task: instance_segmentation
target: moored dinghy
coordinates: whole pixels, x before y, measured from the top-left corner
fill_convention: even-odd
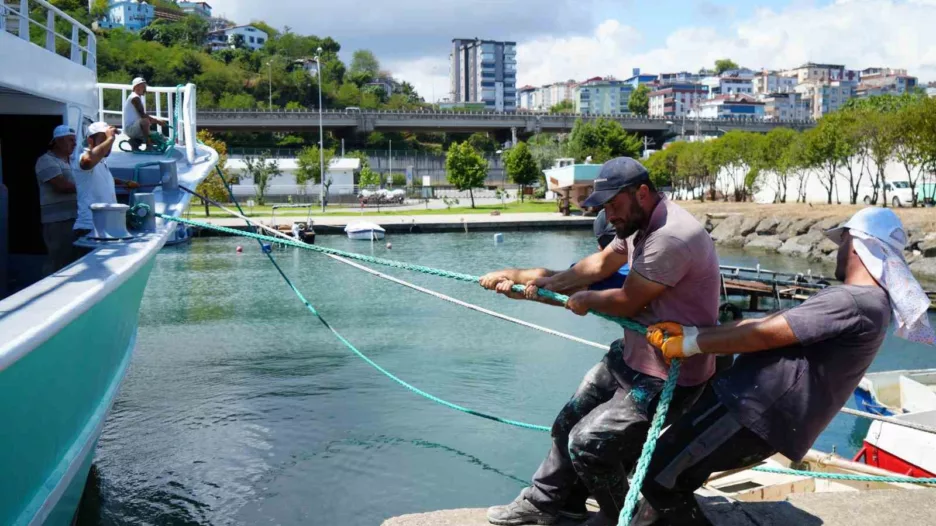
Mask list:
[[[345,227],[345,231],[349,239],[360,240],[382,240],[385,236],[385,229],[376,223],[362,221],[350,223]]]

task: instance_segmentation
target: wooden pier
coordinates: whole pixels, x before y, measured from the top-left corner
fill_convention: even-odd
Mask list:
[[[802,274],[785,273],[745,268],[722,266],[721,270],[722,278],[722,296],[730,299],[747,298],[747,305],[741,308],[746,312],[769,312],[777,309],[783,301],[804,301],[824,288],[830,285],[834,282],[821,276],[815,277]],[[930,300],[930,311],[936,311],[936,292],[929,291],[927,294]]]

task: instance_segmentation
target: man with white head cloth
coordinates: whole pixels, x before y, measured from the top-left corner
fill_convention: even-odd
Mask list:
[[[713,391],[707,394],[660,437],[642,492],[651,509],[644,505],[640,524],[657,514],[667,525],[710,525],[692,494],[714,472],[743,468],[779,452],[798,462],[850,396],[879,350],[892,320],[900,337],[923,344],[936,345],[936,338],[926,316],[930,301],[912,275],[902,255],[907,237],[899,219],[890,209],[866,208],[855,214],[844,226],[825,232],[838,246],[836,278],[844,284],[825,288],[800,305],[760,319],[750,319],[710,328],[687,327],[667,322],[648,327],[647,340],[669,360],[701,354],[739,354],[733,366],[713,379]]]

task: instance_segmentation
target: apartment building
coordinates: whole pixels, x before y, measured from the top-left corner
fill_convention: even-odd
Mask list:
[[[699,102],[697,108],[690,111],[689,117],[699,117],[705,119],[746,118],[756,119],[764,117],[765,106],[764,102],[758,101],[749,95],[737,94],[723,94]]]
[[[681,117],[688,116],[691,110],[697,106],[701,101],[707,99],[708,93],[706,88],[699,84],[689,84],[658,89],[649,94],[649,116],[656,117]]]
[[[803,100],[809,103],[811,118],[817,119],[830,112],[841,108],[853,95],[854,85],[850,82],[843,82],[839,81],[827,82],[812,81],[797,85],[796,92],[801,94]]]
[[[453,39],[450,57],[450,97],[453,102],[483,102],[487,110],[494,111],[515,111],[517,107],[516,72],[516,42],[473,39]]]
[[[804,99],[800,93],[790,92],[780,92],[764,95],[759,100],[764,103],[764,117],[773,120],[785,121],[796,120],[796,121],[807,120],[811,118],[810,105],[808,100]]]
[[[573,98],[576,113],[589,114],[595,115],[599,114],[612,115],[629,113],[628,104],[630,96],[634,89],[633,85],[625,81],[616,80],[611,77],[605,78],[595,77],[579,84],[575,90]]]

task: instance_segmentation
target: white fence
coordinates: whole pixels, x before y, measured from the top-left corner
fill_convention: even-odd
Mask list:
[[[147,108],[147,112],[155,116],[166,119],[175,127],[175,144],[185,148],[186,158],[190,164],[194,163],[197,139],[196,117],[197,113],[196,102],[196,86],[190,83],[183,86],[173,87],[153,87],[147,86],[147,93],[153,95],[155,107]],[[132,89],[130,85],[98,83],[98,97],[99,101],[98,120],[104,120],[109,115],[123,117],[122,107]],[[120,91],[119,109],[109,109],[105,107],[105,90]]]
[[[57,42],[59,38],[69,45],[68,59],[96,72],[96,37],[92,31],[57,8],[43,0],[20,0],[16,2],[0,2],[0,31],[6,31],[26,41],[33,41],[30,36],[30,26],[42,27],[43,43],[33,42],[43,46],[50,52],[57,53]],[[60,19],[66,21],[70,27],[70,36],[56,32],[56,22]],[[45,14],[44,19],[36,19],[33,11]]]

